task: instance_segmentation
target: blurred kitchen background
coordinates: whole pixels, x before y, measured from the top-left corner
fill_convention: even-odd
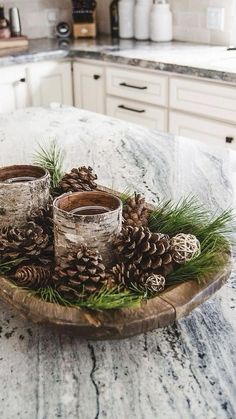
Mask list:
[[[205,43],[216,45],[227,45],[236,43],[236,0],[169,0],[173,14],[173,34],[175,40]],[[63,21],[71,22],[72,10],[72,5],[71,0],[22,0],[14,1],[6,0],[3,2],[6,11],[11,7],[16,6],[20,9],[22,26],[22,32],[26,35],[31,38],[49,37],[53,36],[53,29],[56,23]],[[97,0],[98,6],[97,10],[98,16],[97,22],[98,24],[98,29],[100,33],[110,33],[109,6],[112,0]],[[207,7],[225,8],[225,20],[224,30],[207,29]]]

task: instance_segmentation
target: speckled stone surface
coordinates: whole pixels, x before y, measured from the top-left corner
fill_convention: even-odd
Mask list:
[[[174,326],[122,341],[93,342],[65,336],[26,321],[0,301],[0,419],[52,419],[56,418],[81,419],[109,418],[116,419],[234,419],[236,414],[236,281],[234,273],[228,284],[212,298]],[[213,212],[236,205],[236,153],[226,148],[210,148],[201,143],[160,133],[113,119],[72,108],[37,109],[32,108],[0,116],[0,165],[31,162],[37,143],[55,137],[65,150],[65,170],[75,165],[88,164],[94,167],[102,184],[122,190],[127,187],[143,192],[150,202],[158,203],[159,199],[169,197],[175,200],[190,193],[196,195],[203,204]]]
[[[55,39],[42,39],[30,41],[29,48],[21,51],[0,51],[0,67],[14,64],[18,64],[52,59],[79,58],[93,59],[108,62],[168,72],[198,77],[224,81],[232,83],[236,83],[236,51],[227,51],[227,47],[217,46],[210,46],[179,42],[161,43],[153,43],[148,41],[142,42],[131,40],[112,41],[109,37],[101,37],[95,40],[62,41]]]

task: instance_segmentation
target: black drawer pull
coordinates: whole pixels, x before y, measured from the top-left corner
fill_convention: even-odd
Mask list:
[[[229,143],[230,144],[234,141],[234,137],[227,136],[226,139],[226,143]]]
[[[99,75],[94,74],[96,75],[93,76],[94,80],[97,80],[101,78],[101,76]]]
[[[147,86],[144,86],[142,87],[130,85],[124,82],[119,84],[121,85],[119,86],[122,86],[136,89],[141,90],[146,90],[147,88]]]
[[[25,78],[21,78],[19,81],[22,83],[25,83],[26,81],[26,79]]]
[[[144,113],[147,111],[145,110],[139,110],[127,107],[123,105],[119,105],[118,108],[134,112],[139,113]]]

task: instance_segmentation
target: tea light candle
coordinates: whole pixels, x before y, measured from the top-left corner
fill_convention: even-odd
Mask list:
[[[46,207],[50,197],[50,174],[42,168],[35,166],[19,165],[17,166],[11,166],[0,168],[0,223],[1,227],[10,225],[15,226],[19,226],[25,223],[30,217],[31,213],[41,207]]]
[[[114,255],[112,243],[112,239],[121,231],[122,223],[122,203],[120,199],[114,195],[96,190],[98,191],[73,193],[63,195],[55,200],[53,205],[54,217],[55,257],[59,260],[62,256],[66,255],[71,251],[76,251],[79,245],[86,244],[91,248],[95,248],[99,251],[103,258],[104,263],[109,266],[113,263]]]

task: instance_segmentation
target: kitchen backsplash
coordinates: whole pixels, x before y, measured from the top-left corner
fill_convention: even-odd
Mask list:
[[[170,0],[171,5],[174,16],[174,38],[177,40],[199,42],[215,44],[232,44],[236,43],[236,0]],[[8,7],[16,6],[20,8],[23,32],[31,38],[45,37],[52,36],[54,27],[56,22],[64,20],[71,21],[71,0],[4,0],[4,5],[7,12]],[[213,7],[225,7],[225,31],[212,30],[206,29],[206,11],[208,6]],[[109,21],[109,5],[112,0],[98,0],[98,13],[99,31],[105,33],[109,33],[110,26]]]

